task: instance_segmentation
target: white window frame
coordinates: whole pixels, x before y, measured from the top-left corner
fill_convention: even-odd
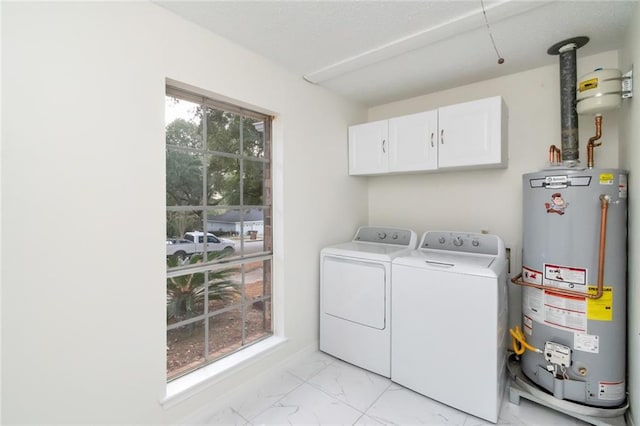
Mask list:
[[[163,406],[170,406],[198,391],[203,386],[211,385],[235,370],[269,353],[276,347],[282,344],[286,339],[275,334],[274,306],[271,310],[271,336],[258,340],[240,348],[235,352],[225,357],[205,363],[200,367],[182,376],[171,380],[167,385],[167,394]],[[264,119],[265,123],[269,123],[265,133],[267,140],[266,145],[270,151],[266,156],[265,162],[270,169],[269,174],[270,187],[273,187],[273,176],[272,117],[226,102],[219,101],[207,96],[201,95],[172,86],[167,86],[166,95],[198,103],[202,106],[210,107],[241,115],[245,117]],[[212,262],[200,264],[195,267],[183,267],[173,268],[167,271],[167,278],[202,271],[209,271],[219,267],[225,267],[263,260],[270,260],[271,294],[264,299],[274,300],[273,253],[273,230],[271,227],[268,244],[263,252],[239,258],[223,264]],[[273,208],[272,195],[264,192],[265,202],[260,207],[270,211],[270,226],[273,227]],[[240,206],[217,206],[216,208],[232,208],[236,207],[247,208],[241,204]],[[203,197],[203,205],[199,206],[206,212],[206,197]],[[205,142],[202,150],[207,150]],[[241,146],[240,155],[244,155]],[[206,125],[203,131],[206,135]],[[206,176],[206,170],[202,173]]]

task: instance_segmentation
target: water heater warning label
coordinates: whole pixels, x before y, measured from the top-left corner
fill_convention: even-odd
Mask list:
[[[618,193],[620,198],[627,198],[627,187],[628,189],[627,182],[627,175],[621,174],[620,173],[619,178]]]
[[[601,173],[599,176],[599,183],[602,185],[613,185],[614,183],[614,175],[610,173]]]
[[[599,353],[599,336],[580,333],[574,333],[574,349],[585,352],[595,353]]]
[[[539,285],[542,285],[542,282],[543,274],[539,271],[534,270],[523,265],[522,270],[522,276],[524,281],[528,283]]]
[[[574,332],[587,333],[587,328],[586,302],[584,297],[566,295],[553,292],[553,290],[544,290],[544,323],[550,326]]]
[[[599,389],[598,398],[605,400],[617,400],[625,398],[625,382],[623,381],[621,382],[599,382]]]
[[[543,284],[546,286],[565,289],[573,290],[582,292],[586,292],[587,272],[586,268],[580,268],[549,264],[544,264],[544,275]]]
[[[608,321],[613,321],[613,286],[603,286],[603,293],[601,297],[597,299],[587,299],[587,306],[588,318],[589,320]],[[588,286],[589,294],[597,294],[597,286]]]
[[[523,294],[522,303],[523,317],[529,319],[532,323],[523,322],[525,330],[529,334],[534,322],[538,322],[556,328],[571,332],[584,334],[587,333],[587,325],[586,304],[585,297],[565,295],[549,290],[538,289],[530,287],[523,287]]]

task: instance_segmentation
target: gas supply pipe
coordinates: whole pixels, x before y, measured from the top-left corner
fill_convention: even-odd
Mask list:
[[[516,326],[515,329],[508,329],[512,337],[512,345],[515,355],[522,355],[527,349],[534,352],[541,353],[543,351],[531,345],[526,342],[525,337],[521,330],[519,326]]]

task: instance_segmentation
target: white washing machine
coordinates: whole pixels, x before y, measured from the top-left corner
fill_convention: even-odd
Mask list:
[[[360,367],[386,377],[390,377],[390,312],[391,260],[416,248],[417,235],[414,231],[407,229],[384,227],[359,227],[353,241],[327,247],[321,251],[320,320],[320,350]]]
[[[391,377],[392,381],[452,407],[492,422],[497,423],[506,382],[506,358],[508,315],[506,253],[503,241],[495,235],[463,233],[444,231],[432,231],[424,234],[417,250],[394,259],[392,266],[392,364]]]

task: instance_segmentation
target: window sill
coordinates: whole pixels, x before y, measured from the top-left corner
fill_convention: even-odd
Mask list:
[[[287,341],[285,337],[273,336],[262,341],[252,345],[238,352],[172,381],[166,385],[166,396],[161,402],[164,409],[172,407],[233,374],[250,363],[269,353]]]

